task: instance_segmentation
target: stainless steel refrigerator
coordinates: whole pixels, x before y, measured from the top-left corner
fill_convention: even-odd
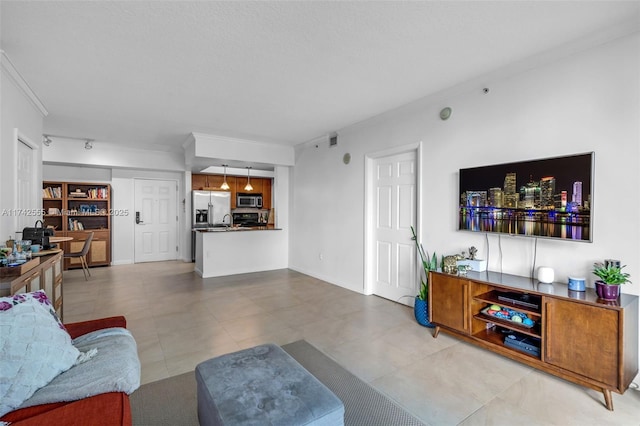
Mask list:
[[[230,213],[230,192],[222,191],[192,191],[193,228],[204,227],[209,227],[222,224],[230,224],[231,220]]]
[[[232,220],[231,215],[231,207],[230,192],[222,191],[192,191],[192,228],[206,228],[224,224],[230,225]],[[195,230],[192,233],[192,261],[195,261]]]

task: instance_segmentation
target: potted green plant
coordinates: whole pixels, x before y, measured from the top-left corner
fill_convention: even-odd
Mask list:
[[[419,242],[414,228],[411,225],[412,239],[414,241],[421,260],[421,265],[424,272],[424,277],[420,276],[421,283],[418,295],[415,296],[414,305],[414,314],[417,322],[422,325],[431,328],[435,326],[430,323],[428,313],[428,289],[429,271],[437,269],[437,257],[435,251],[430,259],[423,247]]]
[[[610,264],[606,265],[597,261],[594,265],[593,274],[600,278],[595,282],[596,288],[596,292],[599,298],[606,300],[617,300],[620,292],[620,285],[631,281],[629,280],[630,274],[621,271],[627,265],[617,266]]]

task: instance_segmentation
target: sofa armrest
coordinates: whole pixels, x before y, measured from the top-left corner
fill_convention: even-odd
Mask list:
[[[75,401],[45,404],[19,409],[5,415],[0,420],[16,426],[56,426],[60,425],[73,426],[97,425],[104,426],[132,426],[132,417],[129,396],[122,392],[110,392]]]
[[[65,326],[72,339],[74,339],[80,336],[88,333],[94,331],[106,328],[119,327],[126,328],[126,320],[124,316],[116,316],[114,317],[110,317],[80,322],[65,324]]]

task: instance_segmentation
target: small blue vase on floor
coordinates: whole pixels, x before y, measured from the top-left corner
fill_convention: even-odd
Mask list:
[[[436,327],[429,321],[428,308],[428,302],[420,299],[416,296],[414,306],[414,314],[417,322],[421,325],[430,328]]]

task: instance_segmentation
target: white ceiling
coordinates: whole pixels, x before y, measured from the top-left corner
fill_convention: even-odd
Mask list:
[[[50,113],[45,120],[45,132],[160,150],[179,150],[189,133],[196,132],[293,145],[313,139],[513,63],[604,30],[640,19],[640,1],[511,1],[315,2],[243,1],[67,2],[1,1],[1,46]]]

